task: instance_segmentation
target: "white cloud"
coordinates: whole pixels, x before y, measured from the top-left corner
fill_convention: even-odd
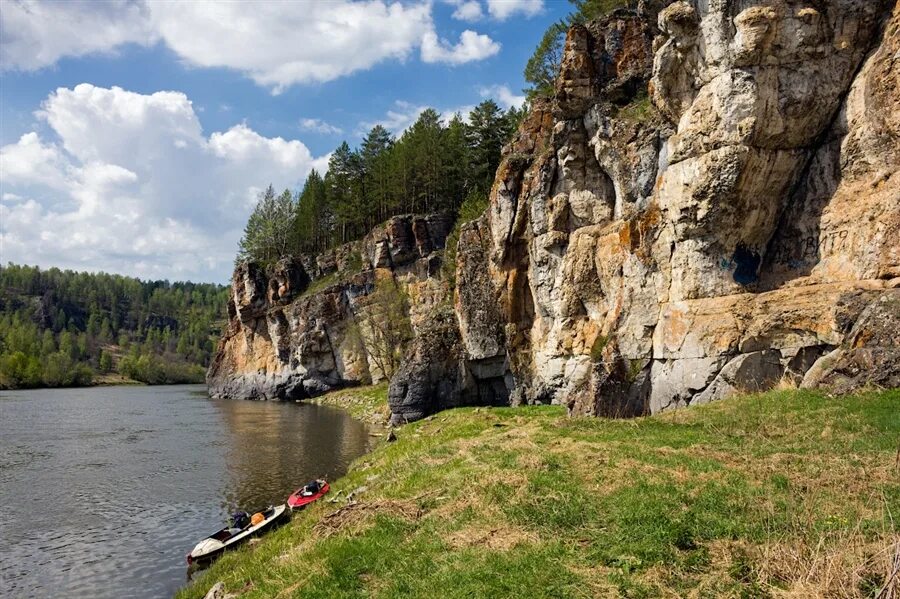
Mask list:
[[[311,3],[293,2],[251,2],[217,3],[197,1],[174,3],[162,2],[151,4],[154,24],[169,47],[191,64],[203,67],[226,67],[242,71],[258,83],[278,91],[291,84],[328,81],[374,65],[386,59],[405,59],[419,42],[423,34],[433,28],[430,4],[387,4],[379,0],[363,2],[332,1]]]
[[[339,127],[330,124],[320,119],[314,118],[301,118],[299,125],[300,129],[304,131],[310,131],[322,134],[337,135],[343,133],[343,129]]]
[[[4,192],[0,197],[0,201],[4,202],[13,203],[23,201],[25,198],[16,194],[8,192]]]
[[[452,15],[454,19],[471,22],[479,21],[483,16],[482,8],[480,2],[473,0],[450,0],[450,3],[454,5],[456,8]]]
[[[51,65],[64,56],[80,56],[97,52],[108,52],[121,45],[130,42],[146,45],[154,43],[157,38],[150,21],[149,6],[140,3],[117,0],[102,2],[87,0],[70,0],[63,2],[43,2],[35,0],[4,1],[0,25],[0,63],[3,69],[34,70]]]
[[[112,51],[126,42],[149,46],[161,40],[187,64],[199,67],[222,67],[237,70],[276,93],[293,84],[329,81],[389,60],[405,60],[419,47],[424,61],[457,64],[488,57],[499,51],[499,45],[487,36],[465,31],[458,45],[451,47],[439,41],[432,15],[432,2],[388,2],[384,0],[311,2],[213,2],[205,0],[186,2],[136,0],[103,2],[23,0],[19,2],[5,2],[0,27],[0,66],[4,70],[33,70],[52,65],[62,57]],[[467,15],[474,9],[460,7]]]
[[[377,125],[381,125],[397,136],[414,123],[418,116],[429,107],[425,106],[414,105],[408,102],[399,100],[395,102],[395,109],[388,110],[384,118],[379,120],[361,122],[359,127],[356,133],[361,136],[366,134],[370,130]]]
[[[489,36],[480,34],[470,30],[466,30],[461,33],[459,43],[454,46],[450,45],[446,40],[440,39],[434,31],[427,32],[422,38],[421,53],[422,60],[427,63],[434,63],[439,62],[451,64],[461,64],[490,57],[498,53],[500,49],[500,44],[492,40]]]
[[[488,11],[493,18],[500,20],[504,20],[512,16],[517,13],[521,13],[528,17],[534,16],[542,12],[544,7],[543,0],[487,0]]]
[[[515,94],[505,85],[493,85],[480,88],[478,93],[484,98],[493,98],[503,107],[507,109],[511,107],[521,108],[527,99],[525,95],[519,95]]]
[[[399,100],[394,103],[395,108],[387,111],[385,117],[379,120],[361,122],[356,131],[357,135],[362,136],[377,125],[383,126],[395,135],[400,135],[416,121],[421,113],[432,107],[425,105],[418,105]],[[446,125],[455,115],[459,114],[463,121],[468,121],[469,113],[474,109],[474,105],[464,105],[446,109],[435,109],[440,113],[442,122]]]
[[[61,88],[47,98],[38,114],[50,126],[55,138],[43,139],[33,132],[0,149],[0,176],[3,202],[0,206],[0,244],[5,261],[127,273],[144,277],[227,281],[239,236],[258,192],[271,182],[276,188],[297,187],[312,167],[325,170],[327,157],[314,158],[301,141],[262,137],[245,124],[205,136],[188,97],[181,93],[164,91],[148,95],[81,84],[72,89]]]

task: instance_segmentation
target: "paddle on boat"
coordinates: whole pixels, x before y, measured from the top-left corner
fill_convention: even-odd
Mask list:
[[[286,505],[282,504],[277,506],[272,506],[251,515],[246,512],[237,512],[231,516],[231,525],[220,530],[199,542],[187,556],[187,561],[189,565],[194,563],[211,559],[246,540],[269,529],[286,514]]]
[[[287,502],[289,507],[293,510],[302,509],[311,503],[319,499],[330,491],[329,485],[326,480],[319,479],[308,483],[296,491],[289,497]]]

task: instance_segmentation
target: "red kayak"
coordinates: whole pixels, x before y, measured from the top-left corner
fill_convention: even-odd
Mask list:
[[[328,483],[324,480],[316,480],[308,483],[299,489],[290,496],[287,501],[288,506],[293,510],[301,509],[312,503],[328,493],[330,488]]]

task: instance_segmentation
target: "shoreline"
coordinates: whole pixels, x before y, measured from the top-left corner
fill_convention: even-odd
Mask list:
[[[332,482],[332,493],[256,544],[222,556],[198,581],[179,590],[177,599],[200,599],[217,582],[240,598],[280,596],[432,596],[436,588],[445,596],[607,596],[705,593],[726,596],[780,592],[829,595],[845,589],[865,597],[888,582],[899,529],[888,514],[900,513],[900,487],[895,481],[896,430],[900,430],[900,391],[874,391],[836,398],[815,392],[787,390],[747,396],[629,421],[568,417],[561,406],[458,408],[397,429],[395,442],[383,441],[353,463],[345,476]],[[369,393],[368,401],[325,396],[319,403],[351,406],[365,415],[383,389],[356,388],[357,397]]]
[[[204,382],[167,383],[155,384],[147,383],[131,379],[123,378],[122,380],[112,381],[103,381],[93,382],[87,385],[69,386],[57,386],[53,387],[47,386],[28,387],[18,388],[0,388],[0,392],[15,391],[32,391],[62,389],[83,389],[99,387],[108,387],[123,386],[132,387],[136,386],[157,387],[187,385],[205,385]]]
[[[376,385],[351,387],[330,392],[313,398],[297,400],[301,403],[307,403],[337,407],[347,412],[353,417],[368,425],[383,429],[389,428],[390,413],[387,403],[388,382],[383,382]]]

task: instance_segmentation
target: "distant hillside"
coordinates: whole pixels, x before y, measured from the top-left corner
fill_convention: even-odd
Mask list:
[[[0,269],[0,388],[75,386],[132,380],[153,384],[201,382],[226,316],[227,287],[219,285],[184,282],[150,281],[102,273],[93,274],[8,264]]]

